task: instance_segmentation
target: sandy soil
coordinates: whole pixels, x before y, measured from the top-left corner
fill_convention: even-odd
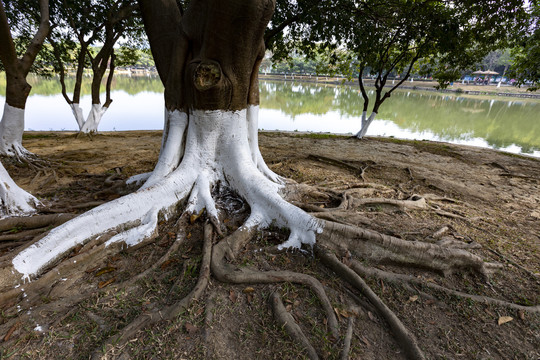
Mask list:
[[[420,269],[398,267],[393,264],[377,264],[377,268],[409,275],[450,288],[527,305],[540,305],[540,160],[483,149],[432,142],[374,138],[359,141],[343,137],[287,133],[261,133],[259,142],[263,156],[274,171],[296,181],[336,190],[364,183],[374,184],[373,197],[406,199],[414,195],[445,197],[446,201],[429,210],[401,211],[392,207],[368,206],[358,209],[363,219],[359,225],[411,241],[444,241],[465,246],[488,261],[498,261],[505,266],[487,280],[466,271],[446,277]],[[139,314],[172,302],[186,294],[195,282],[200,254],[200,229],[194,223],[188,241],[169,264],[139,283],[138,291],[129,293],[114,285],[132,277],[157,259],[171,243],[171,225],[162,222],[158,240],[150,245],[106,259],[93,269],[84,269],[75,291],[89,295],[67,309],[55,310],[45,307],[56,296],[68,296],[76,292],[52,283],[50,294],[42,297],[44,309],[38,312],[24,307],[24,300],[3,308],[0,328],[0,358],[86,359],[106,339]],[[275,285],[234,286],[213,279],[204,296],[175,321],[161,324],[139,334],[126,348],[111,350],[105,358],[138,359],[289,359],[306,358],[303,349],[289,338],[273,319],[267,301],[268,295]],[[129,176],[151,170],[157,159],[161,132],[139,131],[105,133],[89,138],[67,133],[30,132],[25,134],[24,147],[51,163],[46,166],[30,166],[4,161],[17,183],[42,199],[48,210],[80,212],[133,190],[121,185]],[[422,349],[430,359],[540,359],[540,314],[479,303],[419,286],[413,289],[368,277],[367,282],[397,315],[417,338]],[[327,289],[344,334],[348,315],[345,305],[359,296],[308,253],[265,254],[248,251],[269,243],[279,243],[286,236],[277,230],[265,231],[245,253],[241,265],[296,270],[316,276]],[[323,312],[310,290],[299,285],[285,284],[279,287],[288,310],[301,325],[322,358],[339,358],[342,341],[328,336]],[[350,359],[404,359],[385,323],[367,306],[357,314]],[[306,200],[319,207],[329,208],[335,204],[314,198]],[[446,227],[444,237],[435,239],[434,234]],[[8,246],[0,250],[4,254],[14,250]],[[101,286],[111,279],[110,285]]]

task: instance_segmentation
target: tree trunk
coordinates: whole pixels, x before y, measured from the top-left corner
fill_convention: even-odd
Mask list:
[[[356,135],[357,139],[362,139],[366,134],[370,125],[374,119],[377,113],[373,111],[369,117],[367,117],[367,112],[363,110],[361,124],[361,128],[357,134]]]
[[[6,74],[6,101],[2,118],[0,122],[0,154],[8,156],[14,156],[23,157],[30,153],[22,147],[22,136],[24,129],[24,111],[27,99],[30,93],[31,87],[26,81],[26,77],[49,31],[49,5],[48,0],[39,0],[40,22],[39,26],[34,36],[31,40],[23,56],[19,59],[17,55],[3,4],[0,1],[0,61],[2,61]]]
[[[24,115],[26,102],[32,87],[27,83],[25,75],[20,71],[15,70],[6,72],[6,100],[2,119],[0,122],[0,154],[7,156],[11,156],[24,157],[30,153],[22,146],[22,138],[24,130]]]
[[[105,232],[118,231],[106,244],[123,243],[130,246],[156,235],[158,214],[166,218],[176,212],[178,205],[187,201],[184,211],[197,214],[204,208],[211,221],[219,227],[219,210],[214,198],[219,195],[221,189],[229,188],[249,204],[251,214],[243,226],[247,229],[274,225],[291,229],[290,237],[281,247],[299,247],[303,244],[314,244],[316,235],[322,232],[322,223],[285,200],[280,193],[284,190],[279,177],[268,169],[259,153],[256,138],[259,94],[257,73],[260,62],[264,55],[263,35],[265,27],[271,17],[275,3],[271,0],[192,0],[182,17],[174,0],[140,0],[141,10],[160,77],[165,85],[166,116],[162,150],[156,170],[141,190],[98,207],[54,229],[37,243],[25,249],[13,259],[13,273],[26,278],[39,275],[51,264],[73,247]]]

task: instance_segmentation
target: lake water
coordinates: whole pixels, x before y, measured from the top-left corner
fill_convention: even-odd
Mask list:
[[[441,141],[493,148],[540,157],[540,100],[502,97],[479,97],[441,93],[402,90],[394,93],[381,107],[380,112],[368,131],[368,136],[392,136],[398,138]],[[284,82],[260,81],[261,104],[259,128],[265,130],[307,131],[352,134],[358,131],[362,109],[362,99],[357,87]],[[114,101],[102,120],[99,129],[103,131],[144,130],[163,129],[163,88],[157,76],[141,77],[115,76],[112,95]],[[75,130],[77,126],[70,109],[60,93],[60,85],[56,79],[31,78],[33,89],[27,103],[25,130]],[[82,107],[86,114],[90,106],[90,87],[89,80],[83,85]],[[0,77],[0,91],[5,91],[5,79]],[[5,101],[4,94],[0,93],[0,106]]]

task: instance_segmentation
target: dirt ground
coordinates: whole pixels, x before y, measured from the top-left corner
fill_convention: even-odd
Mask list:
[[[362,141],[330,135],[264,132],[260,134],[259,142],[263,156],[272,170],[297,182],[330,189],[343,189],[366,185],[372,189],[372,197],[407,199],[416,196],[444,199],[423,210],[403,210],[390,206],[368,204],[356,210],[358,225],[406,240],[436,242],[461,246],[489,261],[502,263],[502,268],[487,278],[465,271],[446,276],[425,270],[389,264],[364,264],[470,294],[482,295],[526,306],[540,305],[540,160],[485,149],[424,141],[406,141],[384,138],[368,138]],[[262,232],[244,252],[238,266],[295,270],[315,276],[325,287],[340,323],[340,339],[329,336],[325,315],[316,296],[307,287],[289,283],[278,285],[231,285],[212,279],[203,296],[174,321],[165,321],[142,331],[122,348],[107,348],[103,359],[290,359],[308,358],[303,348],[289,337],[273,318],[268,298],[272,290],[279,289],[287,309],[311,341],[321,358],[338,359],[349,320],[355,318],[350,353],[350,359],[404,359],[403,354],[387,325],[365,299],[317,260],[310,251],[275,254],[255,251],[261,247],[282,242],[287,236],[279,228]],[[195,220],[185,242],[169,261],[131,287],[121,286],[160,258],[174,238],[174,224],[163,221],[156,241],[145,246],[118,254],[81,270],[77,282],[55,283],[30,309],[22,296],[15,302],[3,305],[0,321],[0,359],[88,359],[111,336],[140,314],[173,303],[187,294],[196,282],[201,255],[201,224]],[[29,165],[3,160],[8,170],[18,184],[38,197],[45,205],[43,212],[81,212],[132,191],[122,181],[133,175],[152,170],[159,152],[161,132],[136,131],[103,133],[90,138],[56,132],[26,132],[23,145],[48,163]],[[486,304],[421,285],[406,286],[369,276],[366,282],[413,334],[428,359],[540,359],[540,313],[502,305]],[[0,255],[5,255],[25,244],[0,241]],[[336,204],[313,197],[311,204],[322,209],[330,208]],[[59,303],[58,298],[77,299]],[[16,233],[24,229],[11,229],[8,233]]]

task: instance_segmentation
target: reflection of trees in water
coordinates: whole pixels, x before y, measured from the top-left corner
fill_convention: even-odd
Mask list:
[[[392,121],[401,128],[416,132],[430,132],[444,140],[453,141],[474,138],[484,138],[493,148],[503,148],[514,144],[521,147],[524,154],[540,149],[540,121],[538,117],[540,102],[503,99],[496,98],[488,99],[473,98],[437,93],[402,90],[394,93],[381,108],[377,118]],[[305,113],[323,115],[332,110],[344,116],[359,117],[362,112],[362,100],[357,88],[348,86],[322,86],[310,83],[270,82],[263,81],[260,85],[261,91],[261,106],[265,108],[278,109],[292,117]]]
[[[428,131],[448,141],[472,138],[483,138],[491,146],[495,148],[503,148],[514,144],[521,147],[523,152],[531,152],[535,150],[540,150],[540,122],[538,118],[540,103],[494,99],[477,99],[445,95],[402,92],[392,96],[392,103],[383,108],[379,118],[391,120],[402,128],[418,132]]]
[[[485,139],[489,145],[495,148],[503,148],[514,144],[521,147],[523,153],[528,153],[540,149],[540,102],[494,98],[483,99],[437,93],[402,90],[395,92],[381,108],[378,118],[391,121],[401,128],[416,132],[430,132],[444,140],[451,141],[479,138]],[[323,85],[312,83],[301,83],[260,81],[261,107],[279,110],[293,118],[301,114],[324,115],[333,111],[343,117],[360,117],[362,112],[362,99],[357,87],[349,86]],[[128,76],[120,75],[114,77],[113,90],[122,90],[132,95],[142,92],[163,92],[163,87],[158,76]],[[55,95],[61,92],[59,81],[55,77],[48,79],[31,77],[30,81],[33,86],[31,94],[46,95]],[[90,94],[90,84],[91,78],[87,76],[84,80],[82,94]],[[0,73],[0,95],[5,96],[5,75]],[[73,88],[73,79],[67,78],[68,91]]]
[[[141,92],[156,92],[163,93],[163,87],[158,75],[144,76],[135,76],[117,75],[113,78],[112,87],[112,91],[119,90],[124,91],[130,95],[134,95]],[[32,86],[31,95],[56,95],[61,93],[61,86],[58,77],[45,78],[34,76],[29,76],[28,81]],[[91,95],[91,84],[92,78],[86,75],[83,79],[81,95]],[[75,82],[74,77],[66,77],[66,86],[68,93],[72,92]],[[5,96],[5,77],[2,73],[0,77],[0,95]],[[103,93],[105,90],[105,78],[103,84]]]

